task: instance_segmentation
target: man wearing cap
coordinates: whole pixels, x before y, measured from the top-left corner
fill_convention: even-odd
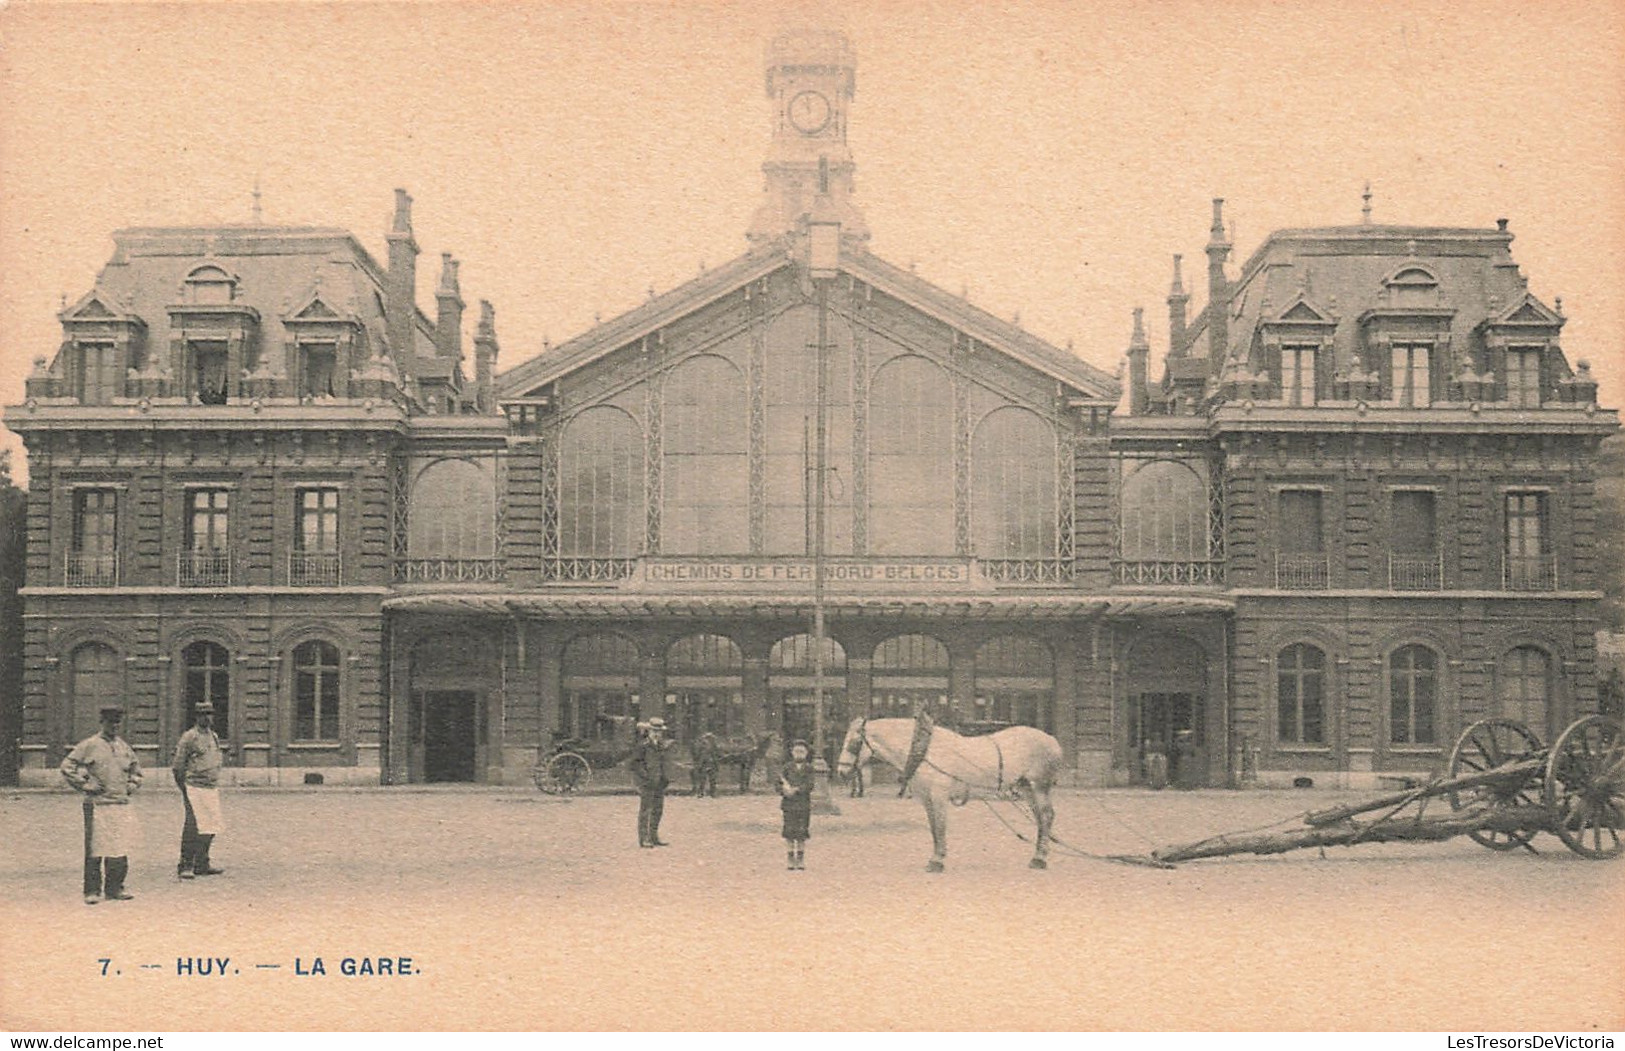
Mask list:
[[[644,724],[630,764],[632,775],[640,797],[638,824],[639,846],[647,848],[669,845],[657,836],[663,809],[664,796],[669,780],[669,762],[664,737],[666,725],[662,718],[654,717]]]
[[[100,732],[78,743],[62,761],[59,770],[70,785],[83,794],[84,844],[83,890],[86,905],[96,905],[104,896],[111,901],[129,900],[132,896],[123,889],[128,869],[128,856],[140,831],[130,805],[130,797],[142,782],[142,772],[132,748],[117,734],[124,712],[120,705],[105,705],[100,710]]]
[[[223,873],[222,869],[212,867],[209,856],[212,839],[223,827],[218,784],[223,758],[218,736],[212,728],[213,705],[206,700],[195,705],[195,724],[183,733],[176,747],[171,769],[185,806],[185,818],[181,839],[178,877],[184,880]]]

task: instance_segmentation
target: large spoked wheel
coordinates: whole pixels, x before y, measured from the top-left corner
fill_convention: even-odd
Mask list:
[[[1469,775],[1537,757],[1543,748],[1539,740],[1523,723],[1505,719],[1490,719],[1473,723],[1464,730],[1451,753],[1447,775],[1452,778]],[[1488,784],[1449,793],[1452,810],[1488,806],[1494,809],[1540,805],[1540,782],[1532,777]],[[1504,851],[1527,845],[1536,831],[1476,830],[1468,833],[1474,841],[1492,850]]]
[[[1625,738],[1619,722],[1597,714],[1581,719],[1567,728],[1552,748],[1545,771],[1544,804],[1552,816],[1553,830],[1573,852],[1589,858],[1606,859],[1622,855],[1621,831],[1625,826]]]
[[[575,752],[563,752],[553,757],[547,764],[547,775],[556,792],[567,795],[585,788],[591,781],[591,767],[585,758]]]

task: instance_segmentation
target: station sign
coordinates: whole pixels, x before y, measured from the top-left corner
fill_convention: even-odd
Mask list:
[[[802,558],[666,559],[643,559],[629,581],[635,588],[653,590],[724,590],[782,592],[791,589],[812,589],[815,579],[815,560]],[[822,564],[824,588],[830,592],[890,590],[929,591],[984,590],[987,586],[970,559],[947,558],[902,560],[829,558]]]

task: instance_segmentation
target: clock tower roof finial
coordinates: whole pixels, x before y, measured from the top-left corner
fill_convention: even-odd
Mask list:
[[[800,28],[779,34],[767,48],[765,86],[773,108],[772,140],[764,166],[765,194],[746,235],[753,246],[765,245],[798,232],[821,192],[840,220],[844,238],[866,241],[869,231],[861,213],[851,199],[855,167],[847,143],[847,115],[855,90],[855,54],[845,33],[821,28]]]

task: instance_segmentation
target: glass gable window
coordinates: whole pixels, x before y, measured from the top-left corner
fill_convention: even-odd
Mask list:
[[[559,549],[561,556],[581,558],[620,558],[636,556],[643,548],[645,532],[643,431],[627,412],[613,406],[598,406],[582,412],[566,425],[560,444],[559,513]]]
[[[1121,512],[1120,554],[1123,559],[1137,561],[1183,561],[1204,560],[1209,557],[1209,519],[1208,496],[1205,483],[1190,467],[1177,462],[1160,460],[1146,463],[1129,475],[1120,494]]]
[[[665,553],[687,555],[744,553],[749,550],[749,496],[748,423],[744,375],[724,357],[702,355],[681,363],[667,378],[664,385],[661,548]]]
[[[492,479],[477,465],[467,460],[444,460],[431,465],[420,474],[412,490],[409,514],[409,550],[412,558],[459,559],[487,559],[493,557],[495,546],[495,495]]]
[[[940,555],[954,552],[953,403],[952,387],[945,372],[933,362],[919,356],[906,356],[887,363],[876,375],[870,390],[868,483],[869,499],[868,540],[871,553],[886,555]]]
[[[984,559],[1055,558],[1057,551],[1057,482],[1055,433],[1047,421],[1027,410],[1013,407],[995,410],[978,424],[972,443],[972,538],[974,553]]]
[[[771,324],[767,333],[764,397],[765,423],[765,551],[777,555],[799,555],[809,552],[811,527],[810,497],[815,485],[811,471],[816,461],[817,312],[812,306],[788,310]],[[852,552],[851,520],[852,439],[851,388],[851,332],[843,321],[830,319],[825,371],[826,439],[827,452],[825,550],[833,555]]]

